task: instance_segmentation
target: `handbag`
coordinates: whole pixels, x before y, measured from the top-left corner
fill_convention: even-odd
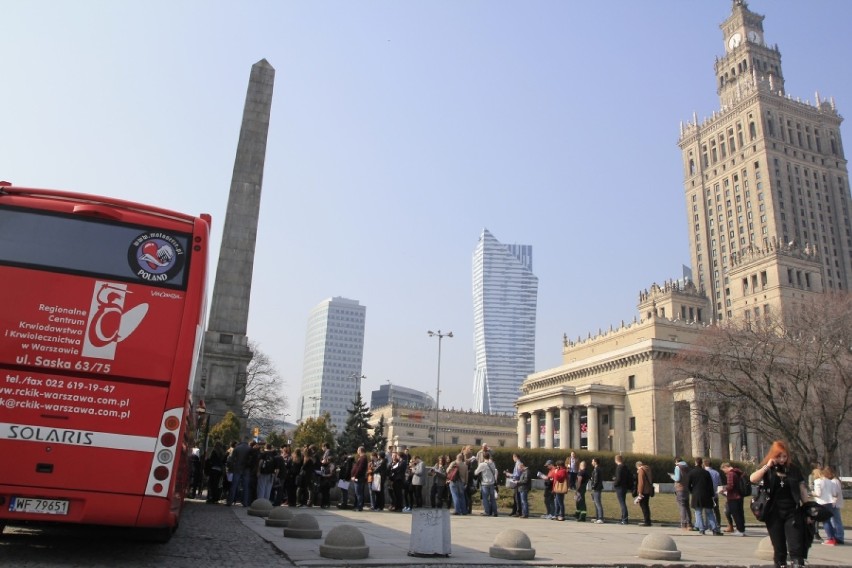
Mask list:
[[[554,481],[552,491],[558,494],[567,494],[568,490],[568,483],[566,479],[561,481]]]
[[[373,475],[373,479],[371,485],[371,490],[374,491],[381,491],[381,474],[375,473]]]
[[[770,502],[770,498],[769,491],[764,486],[762,481],[758,488],[757,494],[751,499],[750,508],[755,517],[758,521],[763,522],[766,520]]]
[[[455,467],[451,468],[446,477],[448,481],[453,482],[451,481],[455,481],[458,476],[459,471],[458,467]]]

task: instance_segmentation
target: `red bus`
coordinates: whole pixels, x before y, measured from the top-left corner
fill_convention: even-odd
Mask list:
[[[210,215],[196,217],[121,200],[60,191],[17,187],[0,181],[0,409],[0,527],[27,522],[78,523],[145,528],[155,540],[168,540],[178,523],[186,488],[194,416],[190,395],[203,334]]]

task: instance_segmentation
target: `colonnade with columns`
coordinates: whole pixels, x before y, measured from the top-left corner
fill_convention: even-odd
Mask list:
[[[673,423],[672,430],[674,432],[672,454],[680,456],[691,457],[704,456],[716,459],[748,461],[762,458],[765,450],[756,430],[748,427],[748,417],[740,416],[730,416],[724,406],[717,404],[700,403],[691,391],[686,397],[682,395],[675,399],[675,410],[672,414]]]
[[[583,430],[585,426],[586,447],[591,451],[601,450],[612,451],[622,451],[625,432],[624,406],[588,404],[584,405],[553,407],[538,410],[522,411],[518,413],[518,447],[556,449],[578,449],[583,447]],[[585,422],[581,419],[585,413]]]

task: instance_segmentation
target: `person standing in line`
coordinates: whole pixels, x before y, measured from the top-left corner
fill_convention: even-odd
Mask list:
[[[833,504],[833,516],[831,522],[834,533],[836,544],[840,545],[844,545],[844,530],[842,518],[842,511],[844,504],[844,500],[840,478],[836,477],[833,469],[829,465],[823,469],[823,474],[825,478],[833,483],[835,487],[835,498]]]
[[[450,491],[452,498],[454,511],[453,515],[467,515],[467,508],[465,494],[466,482],[468,475],[467,467],[463,453],[458,453],[455,462],[450,464],[447,474]]]
[[[221,498],[221,490],[220,485],[225,468],[226,454],[223,444],[217,440],[205,461],[205,466],[208,470],[208,477],[207,496],[206,503],[211,504],[217,504]]]
[[[435,465],[431,467],[428,475],[432,477],[432,485],[430,491],[430,504],[432,509],[441,509],[446,500],[447,482],[447,462],[444,455],[440,455]]]
[[[565,496],[568,490],[568,473],[563,460],[557,460],[554,468],[551,472],[551,477],[553,485],[553,501],[554,515],[553,520],[564,521],[565,513]]]
[[[528,496],[531,481],[529,476],[529,472],[525,465],[520,460],[517,462],[519,473],[517,484],[517,488],[519,512],[519,518],[529,518]]]
[[[351,476],[350,480],[354,487],[354,511],[363,511],[365,500],[365,496],[367,473],[369,467],[369,463],[364,446],[360,446],[357,450],[357,457],[354,461],[351,472]]]
[[[651,527],[651,521],[650,504],[652,485],[653,481],[651,471],[649,466],[645,465],[640,461],[636,461],[637,472],[636,477],[636,499],[643,514],[643,523],[640,523],[640,526]]]
[[[614,458],[616,464],[615,475],[613,479],[616,497],[620,507],[621,512],[620,525],[627,525],[629,521],[629,517],[628,508],[626,504],[626,498],[627,494],[631,489],[632,481],[632,477],[626,466],[623,462],[623,458],[621,454],[617,454]]]
[[[519,497],[518,498],[517,484],[520,474],[520,457],[516,452],[512,456],[514,465],[512,471],[506,470],[504,471],[510,486],[513,490],[513,504],[510,516],[517,517],[515,516],[520,516]]]
[[[831,512],[833,516],[834,503],[836,499],[835,492],[836,491],[834,483],[824,477],[821,469],[815,468],[812,472],[814,490],[812,494],[815,501]],[[830,521],[822,523],[824,528],[826,537],[822,543],[824,545],[833,546],[837,544],[833,523]]]
[[[546,511],[542,518],[550,520],[556,517],[554,509],[553,484],[553,474],[556,469],[552,460],[547,460],[545,463],[546,472],[538,472],[538,478],[543,480],[544,484],[543,499]]]
[[[690,502],[694,511],[696,528],[702,536],[706,530],[710,530],[712,535],[721,536],[721,531],[716,523],[713,511],[715,486],[710,473],[703,467],[703,458],[695,458],[695,466],[688,475],[687,484],[690,494]]]
[[[568,471],[569,479],[569,489],[576,490],[577,488],[578,462],[575,452],[571,451],[569,456],[566,462],[566,466]]]
[[[351,481],[352,475],[352,469],[354,465],[354,457],[343,452],[339,456],[340,464],[338,470],[339,480],[344,482],[338,485],[340,488],[340,496],[337,507],[341,509],[349,509],[349,499],[350,493],[354,493],[355,487]]]
[[[603,481],[599,469],[599,463],[597,458],[592,458],[591,462],[592,470],[589,482],[589,485],[592,492],[592,497],[595,508],[595,524],[604,524],[604,512],[602,502]]]
[[[406,472],[406,467],[405,463],[401,458],[399,453],[393,452],[391,459],[391,464],[388,472],[391,495],[391,502],[390,511],[398,512],[402,512],[404,508],[403,499],[404,488]]]
[[[468,476],[466,480],[465,489],[465,502],[466,514],[472,514],[473,495],[477,488],[478,479],[475,477],[474,473],[479,463],[471,450],[470,446],[465,446],[462,453],[463,453],[468,472]]]
[[[231,484],[230,493],[226,504],[230,506],[240,497],[242,506],[246,507],[250,505],[250,478],[254,472],[250,469],[249,456],[251,449],[248,443],[248,436],[239,443],[235,446],[231,455],[231,465],[233,473],[233,480]]]
[[[744,475],[742,471],[726,462],[721,464],[722,472],[725,474],[726,482],[724,493],[726,497],[726,510],[733,523],[731,532],[735,536],[745,536],[744,502],[745,496],[741,495],[739,487],[740,479]]]
[[[692,531],[691,511],[689,503],[689,499],[690,495],[687,486],[687,479],[690,468],[683,458],[679,457],[675,463],[674,473],[672,476],[674,483],[675,495],[676,501],[680,515],[680,528],[685,531]]]
[[[411,472],[410,487],[410,503],[407,511],[410,512],[415,508],[423,508],[423,495],[424,475],[425,467],[423,462],[419,455],[415,455],[412,459],[409,468]]]
[[[585,460],[581,460],[579,463],[576,479],[575,499],[576,505],[575,517],[578,522],[585,522],[587,518],[587,511],[586,494],[588,486],[588,482],[590,473],[588,469]]]
[[[480,479],[480,488],[483,507],[483,516],[498,516],[496,498],[495,494],[496,490],[497,470],[496,466],[491,459],[490,452],[486,450],[482,454],[482,460],[478,465],[475,471],[475,475]]]
[[[704,469],[710,473],[713,484],[713,501],[714,503],[713,510],[715,517],[717,526],[721,527],[721,516],[719,504],[719,489],[725,485],[722,480],[719,472],[713,468],[710,458],[705,457],[702,461]]]
[[[807,554],[805,518],[800,504],[809,501],[806,478],[798,467],[794,464],[786,443],[777,439],[771,445],[759,468],[751,474],[750,481],[754,484],[761,484],[764,490],[768,490],[771,496],[769,508],[766,512],[765,522],[773,547],[775,568],[790,566],[794,568],[802,568]],[[791,564],[787,565],[788,555]]]

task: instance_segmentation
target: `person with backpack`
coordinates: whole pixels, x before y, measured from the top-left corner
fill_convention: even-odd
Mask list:
[[[730,465],[730,463],[726,462],[721,464],[720,468],[726,477],[726,483],[724,491],[726,498],[726,516],[729,520],[729,525],[725,532],[729,532],[736,536],[745,536],[744,500],[751,495],[751,486],[750,482],[740,469]],[[747,484],[748,492],[744,491]]]
[[[270,500],[273,484],[278,472],[276,461],[276,455],[278,454],[270,443],[267,443],[263,451],[259,457],[257,469],[257,498]]]
[[[687,488],[687,479],[690,469],[684,458],[680,457],[676,460],[674,474],[670,476],[674,482],[675,496],[680,516],[680,526],[681,530],[688,531],[692,531],[692,522],[691,511],[689,503],[690,494]]]

